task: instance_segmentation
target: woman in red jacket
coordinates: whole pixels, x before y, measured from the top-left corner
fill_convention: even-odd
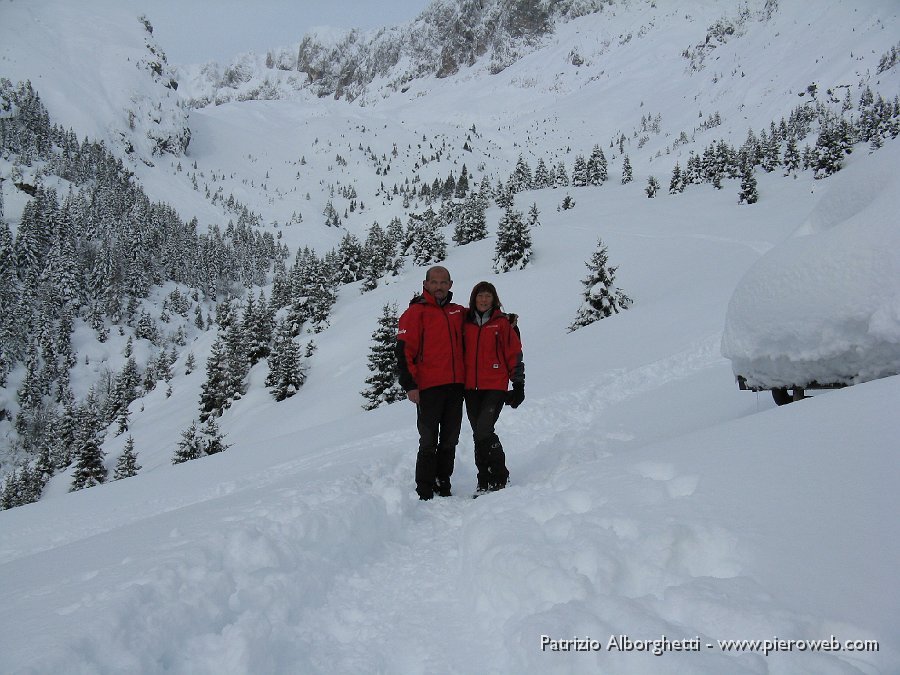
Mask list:
[[[463,329],[466,371],[464,396],[467,416],[473,431],[479,493],[501,489],[507,485],[509,474],[502,445],[495,431],[495,425],[504,404],[516,409],[524,399],[524,365],[519,330],[503,311],[496,289],[493,284],[483,281],[475,285],[470,296],[469,309]],[[512,391],[507,390],[512,381]]]

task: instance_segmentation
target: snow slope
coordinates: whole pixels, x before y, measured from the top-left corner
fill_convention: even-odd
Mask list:
[[[222,210],[204,198],[204,182],[253,206],[294,251],[302,242],[324,251],[344,233],[317,222],[331,186],[353,182],[368,205],[345,222],[353,233],[402,212],[397,202],[372,198],[380,180],[358,145],[389,156],[395,140],[400,150],[386,184],[402,180],[433,143],[455,149],[421,169],[427,181],[461,168],[505,179],[519,151],[570,161],[622,129],[637,170],[635,182],[621,186],[621,157],[610,151],[610,181],[601,187],[518,194],[517,209],[539,208],[532,263],[522,271],[492,274],[493,238],[448,250],[458,300],[483,277],[496,283],[506,308],[521,315],[527,377],[527,401],[499,418],[512,478],[509,489],[473,501],[472,443],[464,425],[451,498],[420,503],[414,494],[415,413],[406,401],[367,413],[362,410],[367,351],[384,302],[406,303],[425,274],[415,267],[366,295],[344,286],[301,392],[277,405],[263,388],[264,364],[250,372],[251,390],[220,419],[229,451],[174,467],[170,461],[181,432],[194,417],[212,332],[189,333],[199,368],[185,376],[182,352],[168,399],[161,386],[132,405],[130,427],[143,469],[139,476],[70,494],[68,475],[56,476],[39,503],[0,512],[0,672],[283,673],[433,672],[468,673],[895,673],[900,671],[898,565],[900,558],[897,375],[778,408],[766,395],[739,391],[721,347],[729,301],[748,273],[793,242],[838,231],[862,213],[868,222],[894,223],[896,140],[872,155],[861,148],[832,179],[759,175],[760,202],[737,205],[737,180],[647,199],[642,189],[650,172],[665,176],[687,146],[670,147],[687,120],[700,120],[689,90],[672,93],[686,63],[671,53],[704,40],[687,40],[684,25],[704,33],[716,3],[697,2],[666,14],[680,29],[653,31],[670,45],[637,50],[639,21],[605,81],[603,53],[594,54],[597,79],[563,76],[537,58],[492,80],[460,72],[452,83],[422,82],[370,109],[328,101],[248,102],[192,112],[188,156],[134,169],[150,194],[207,223],[223,222]],[[779,28],[815,22],[817,32],[792,37],[803,47],[792,60],[776,50],[746,52],[779,86],[709,65],[691,81],[705,92],[717,69],[731,82],[708,100],[726,112],[726,126],[696,134],[697,147],[726,134],[733,142],[791,109],[801,81],[846,82],[847,58],[872,76],[876,58],[897,40],[892,3],[833,3],[814,16],[798,4],[780,3]],[[601,236],[618,271],[616,281],[636,301],[629,311],[567,334],[579,304],[584,265]],[[800,642],[769,653],[725,650],[718,640],[832,640],[877,641],[879,651],[821,651]],[[848,41],[854,34],[868,50],[848,58],[850,41],[817,64],[810,46],[834,34]],[[638,152],[632,131],[645,111],[673,119]],[[94,363],[121,366],[119,335],[103,348],[81,341]],[[651,653],[665,639],[697,641],[699,652]],[[90,106],[62,101],[50,110],[68,125]],[[597,642],[591,652],[553,651],[575,637]],[[111,467],[126,439],[111,433],[104,447]],[[640,54],[652,60],[636,69],[637,79],[618,76]],[[881,76],[885,95],[896,95],[897,68]],[[605,37],[584,31],[585,42],[618,44],[619,31]],[[618,635],[640,643],[641,651],[618,651]],[[717,48],[716,56],[737,55],[737,38]],[[556,210],[566,192],[577,201],[573,210]],[[476,125],[472,155],[458,150]],[[293,210],[303,210],[304,222],[285,226]],[[501,211],[487,212],[492,236]],[[760,29],[755,45],[775,36]]]
[[[383,301],[405,299],[417,285],[423,270],[409,270],[398,283],[361,296],[345,288],[307,383],[298,395],[275,406],[256,388],[221,420],[233,448],[221,455],[173,467],[166,464],[200,386],[175,378],[173,396],[132,417],[141,460],[153,468],[135,478],[1,513],[4,672],[648,672],[894,672],[900,665],[894,630],[900,617],[895,575],[899,552],[895,408],[900,384],[895,376],[776,409],[765,396],[739,391],[718,348],[730,290],[761,253],[797,227],[828,196],[829,183],[809,184],[822,198],[773,176],[763,189],[771,197],[748,209],[716,190],[648,201],[633,184],[579,192],[575,210],[556,213],[557,191],[532,193],[544,215],[535,235],[536,262],[524,270],[494,278],[509,308],[521,311],[528,377],[527,400],[521,409],[502,413],[499,430],[507,448],[513,483],[508,490],[473,501],[465,497],[474,482],[471,441],[466,435],[457,452],[456,497],[422,504],[413,493],[414,411],[404,402],[365,414],[359,407],[366,345]],[[620,284],[636,299],[633,310],[567,335],[564,328],[577,307],[578,264],[599,234],[609,246]],[[880,641],[880,652],[733,654],[719,649],[717,639],[831,639]],[[487,272],[492,245],[487,241],[452,250],[448,263],[462,293]],[[633,640],[700,638],[702,653],[607,652],[609,636],[625,634]],[[604,650],[581,654],[541,651],[540,638],[599,640]]]

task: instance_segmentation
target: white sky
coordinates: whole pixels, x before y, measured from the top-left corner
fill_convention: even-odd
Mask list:
[[[398,24],[414,18],[429,4],[431,0],[391,0],[384,2],[369,0],[258,0],[252,4],[245,0],[128,0],[148,16],[154,28],[154,33],[172,64],[202,63],[211,60],[226,61],[238,53],[251,50],[262,52],[269,48],[297,43],[312,27],[357,28],[367,29]]]

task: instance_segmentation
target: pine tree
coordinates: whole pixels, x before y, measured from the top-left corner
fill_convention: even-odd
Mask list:
[[[516,166],[508,183],[509,191],[514,194],[523,191],[532,189],[533,180],[532,173],[527,162],[522,155],[519,155]]]
[[[75,491],[91,487],[101,483],[105,482],[108,473],[103,463],[105,455],[100,446],[100,442],[95,434],[89,434],[82,442],[81,446],[76,450],[76,464],[70,491]]]
[[[106,414],[109,419],[114,419],[123,412],[138,396],[138,389],[141,379],[134,356],[129,355],[121,372],[116,378],[112,395],[108,401],[109,409]]]
[[[397,367],[394,349],[396,342],[397,310],[396,304],[385,304],[377,328],[372,334],[373,343],[368,358],[368,367],[372,374],[365,381],[368,387],[361,392],[367,402],[362,406],[366,410],[372,410],[383,404],[389,404],[404,398],[404,393],[397,380]]]
[[[323,214],[325,217],[325,225],[329,227],[339,227],[341,224],[341,219],[331,200],[329,200],[326,205]]]
[[[240,399],[246,391],[246,379],[250,369],[250,342],[249,337],[242,324],[236,321],[228,329],[225,336],[225,349],[227,365],[227,403],[224,407],[229,407],[231,402]]]
[[[744,169],[739,196],[739,203],[753,204],[757,202],[759,198],[757,187],[757,182],[754,171],[753,165],[747,163]]]
[[[224,436],[220,431],[213,417],[209,417],[206,422],[202,430],[201,444],[206,455],[213,455],[224,451],[231,446],[224,442]]]
[[[446,257],[447,244],[439,228],[436,216],[430,206],[427,211],[419,217],[419,221],[416,228],[416,238],[412,245],[413,263],[418,266],[429,265],[443,261]],[[415,217],[411,215],[411,221]]]
[[[554,181],[545,163],[543,158],[539,158],[534,174],[533,187],[536,189],[540,189],[553,186]]]
[[[556,167],[554,187],[568,187],[570,183],[564,162],[561,160]]]
[[[281,401],[294,395],[305,382],[305,374],[302,367],[300,348],[294,341],[290,325],[285,321],[281,321],[276,328],[273,348],[268,360],[269,370],[265,383],[276,401]]]
[[[142,467],[137,462],[137,454],[134,449],[134,441],[133,437],[129,435],[127,439],[122,453],[117,460],[116,468],[115,469],[113,479],[116,480],[136,476]]]
[[[363,281],[361,291],[366,292],[376,288],[379,280],[385,275],[393,258],[394,251],[393,246],[378,223],[374,222],[370,228],[363,249],[363,257],[365,264],[362,273]]]
[[[230,396],[229,386],[231,381],[229,373],[229,365],[227,352],[225,344],[220,334],[213,343],[206,365],[206,380],[201,388],[200,407],[200,420],[205,421],[211,415],[221,415],[223,409],[227,407]]]
[[[587,163],[587,167],[588,183],[593,186],[599,186],[608,179],[608,171],[607,160],[601,148],[595,144]]]
[[[266,301],[264,292],[260,290],[258,299],[254,302],[252,293],[248,292],[247,298],[242,319],[242,327],[248,341],[248,353],[249,363],[251,367],[268,356],[272,337],[273,315]]]
[[[645,191],[649,199],[650,198],[654,198],[660,187],[658,181],[653,175],[648,178],[648,182]]]
[[[627,309],[631,306],[632,300],[620,289],[615,286],[615,274],[617,267],[608,267],[608,256],[607,249],[602,240],[598,240],[597,248],[590,261],[586,263],[590,274],[582,281],[584,288],[582,305],[579,309],[575,319],[569,327],[569,333],[598,320]]]
[[[522,213],[509,208],[504,214],[498,226],[493,268],[496,273],[506,272],[515,269],[523,269],[531,259],[532,251],[532,243],[531,234],[527,224],[522,221]]]
[[[203,456],[204,448],[204,440],[198,432],[196,422],[192,421],[188,429],[181,432],[181,438],[172,459],[172,464],[177,464],[196,459],[198,459]]]
[[[840,130],[836,124],[823,124],[816,142],[814,165],[816,179],[829,176],[838,171],[842,168],[844,151],[841,143]]]
[[[463,206],[463,211],[453,235],[454,242],[458,245],[462,245],[481,240],[487,237],[487,230],[484,203],[473,193],[468,197]]]
[[[633,178],[633,172],[629,157],[625,154],[623,161],[622,184],[626,184],[632,182]]]
[[[670,182],[669,190],[669,194],[674,194],[683,192],[685,184],[680,165],[677,161],[674,166]]]
[[[338,251],[338,265],[337,278],[340,283],[347,284],[355,282],[361,279],[363,275],[363,249],[357,237],[351,233],[347,233],[341,240]]]
[[[788,175],[797,171],[801,163],[801,159],[796,140],[792,135],[788,140],[783,158],[784,175]]]
[[[494,195],[495,202],[498,207],[505,209],[511,208],[514,203],[515,192],[508,182],[505,186],[502,182],[498,182]]]
[[[588,169],[587,164],[583,156],[577,155],[574,161],[574,164],[572,172],[571,183],[573,187],[583,187],[588,185]]]
[[[529,231],[536,227],[539,227],[541,224],[539,219],[540,215],[536,202],[532,204],[529,210],[527,221],[526,220],[526,225]]]

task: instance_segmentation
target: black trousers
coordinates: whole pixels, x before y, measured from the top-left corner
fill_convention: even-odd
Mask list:
[[[508,480],[509,474],[505,464],[505,454],[495,430],[495,426],[507,397],[507,392],[498,390],[465,390],[464,395],[466,411],[473,433],[475,461],[478,472],[477,478],[479,489],[498,489],[505,486]]]
[[[419,447],[416,466],[416,476],[417,490],[421,496],[431,496],[436,478],[445,489],[449,490],[451,476],[454,468],[455,450],[459,440],[462,420],[463,396],[463,384],[448,384],[420,390],[420,399],[417,409],[417,424],[419,435]]]

